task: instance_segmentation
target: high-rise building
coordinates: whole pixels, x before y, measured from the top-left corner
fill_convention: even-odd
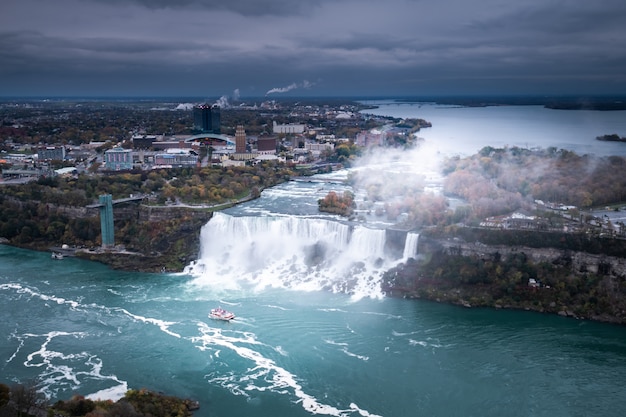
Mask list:
[[[193,107],[194,128],[204,133],[212,133],[221,134],[221,122],[220,107],[217,105],[212,105],[204,104]]]
[[[243,126],[239,124],[236,128],[235,139],[235,152],[238,153],[245,153],[246,151],[246,134]]]
[[[202,131],[208,125],[209,121],[208,117],[210,114],[210,108],[205,105],[199,105],[193,107],[193,111],[194,129]]]
[[[221,134],[221,111],[219,106],[217,105],[213,105],[211,109],[211,129],[212,133],[219,134]]]

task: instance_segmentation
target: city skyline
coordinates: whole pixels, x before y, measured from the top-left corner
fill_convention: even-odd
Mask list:
[[[514,3],[502,0],[461,1],[457,0],[392,0],[385,2],[370,0],[322,0],[300,1],[274,0],[186,0],[173,3],[163,0],[58,0],[52,3],[40,0],[4,0],[0,12],[0,96],[185,96],[204,97],[357,96],[481,95],[626,95],[626,29],[622,23],[626,13],[626,2],[615,0],[580,2],[572,0],[532,0]]]

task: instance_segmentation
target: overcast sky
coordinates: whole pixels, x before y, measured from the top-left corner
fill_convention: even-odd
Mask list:
[[[291,95],[374,96],[476,94],[626,94],[626,0],[176,0],[0,0],[0,96],[140,96],[249,97]]]

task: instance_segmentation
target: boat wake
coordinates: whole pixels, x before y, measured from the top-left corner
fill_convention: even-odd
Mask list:
[[[324,404],[313,396],[307,393],[299,382],[297,377],[261,352],[265,348],[284,356],[282,349],[268,347],[258,341],[252,333],[231,331],[227,333],[220,328],[209,327],[205,322],[198,322],[198,328],[200,336],[190,339],[198,345],[199,350],[211,352],[216,357],[224,356],[220,349],[225,349],[236,354],[239,358],[252,363],[244,366],[249,370],[243,374],[234,370],[226,372],[222,370],[216,370],[208,374],[207,378],[211,383],[218,384],[232,393],[250,398],[253,392],[259,392],[270,391],[283,394],[289,394],[296,397],[295,403],[300,404],[304,410],[311,413],[341,417],[350,415],[356,412],[363,416],[377,417],[377,416],[361,409],[352,402],[349,409],[340,409],[328,404]],[[341,347],[346,350],[345,346]]]

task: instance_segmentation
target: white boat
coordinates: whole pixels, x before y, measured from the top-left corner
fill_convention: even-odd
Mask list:
[[[60,260],[63,259],[63,254],[55,252],[53,252],[51,256],[52,259],[56,259]]]
[[[235,318],[235,315],[231,312],[227,311],[220,307],[219,307],[211,309],[209,316],[209,317],[213,319],[220,320],[229,321]]]

